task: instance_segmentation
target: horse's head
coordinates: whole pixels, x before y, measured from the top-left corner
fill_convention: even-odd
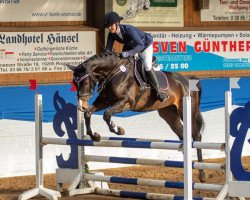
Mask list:
[[[67,67],[73,71],[73,82],[77,89],[77,98],[82,101],[82,105],[79,109],[83,111],[87,111],[88,107],[88,102],[92,95],[97,81],[94,75],[89,71],[88,70],[86,66],[83,63],[77,66],[67,65]]]

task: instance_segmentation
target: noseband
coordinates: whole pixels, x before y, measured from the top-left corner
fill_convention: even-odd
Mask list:
[[[79,77],[74,77],[73,80],[78,84],[82,81],[89,76],[91,75],[87,74],[83,75],[85,76]]]
[[[88,73],[86,74],[81,77],[74,77],[73,80],[77,83],[78,87],[77,88],[81,87],[80,86],[80,84],[84,79],[89,78],[96,83],[97,80],[96,79],[91,73]],[[91,90],[90,94],[88,91],[88,93],[84,93],[83,96],[88,96],[86,95],[91,96],[93,94],[94,90],[94,86],[95,85],[91,84]]]

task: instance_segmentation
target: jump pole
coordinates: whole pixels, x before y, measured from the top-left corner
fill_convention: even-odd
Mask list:
[[[61,196],[60,192],[56,191],[46,188],[44,188],[43,181],[43,146],[40,141],[41,141],[42,137],[42,95],[40,94],[35,94],[35,147],[36,153],[35,157],[36,163],[36,188],[30,190],[25,192],[18,197],[18,200],[25,200],[29,199],[38,195],[41,195],[47,198],[47,199],[56,200]]]
[[[184,125],[183,129],[184,135],[183,133],[184,146],[183,150],[184,160],[184,199],[193,199],[192,192],[192,124],[191,119],[192,121],[191,112],[191,98],[190,96],[186,96],[184,97],[183,98],[184,102],[183,107],[183,125]]]

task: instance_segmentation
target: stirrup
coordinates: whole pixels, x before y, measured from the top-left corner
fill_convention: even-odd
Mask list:
[[[163,102],[165,100],[169,98],[169,97],[166,93],[162,92],[158,92],[157,95],[157,99],[158,97],[159,101]]]

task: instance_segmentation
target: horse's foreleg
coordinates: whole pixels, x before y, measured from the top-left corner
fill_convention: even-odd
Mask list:
[[[107,110],[105,112],[103,116],[104,121],[106,122],[108,126],[110,131],[118,135],[124,135],[125,133],[124,129],[122,127],[116,126],[114,122],[112,121],[111,120],[112,115],[118,113],[130,110],[131,108],[131,107],[127,99],[122,99],[116,103],[111,107]]]
[[[85,123],[86,127],[86,131],[87,135],[89,135],[92,140],[95,141],[100,141],[100,136],[99,134],[95,132],[94,134],[92,133],[91,124],[91,118],[92,112],[93,114],[96,110],[96,107],[95,106],[91,106],[88,111],[87,110],[84,114]]]
[[[99,134],[96,132],[93,134],[91,127],[91,117],[94,112],[102,110],[107,108],[108,106],[105,100],[103,100],[99,95],[94,102],[92,106],[89,107],[88,112],[87,110],[84,114],[86,129],[87,136],[88,134],[92,140],[97,142],[100,141],[101,138]]]

